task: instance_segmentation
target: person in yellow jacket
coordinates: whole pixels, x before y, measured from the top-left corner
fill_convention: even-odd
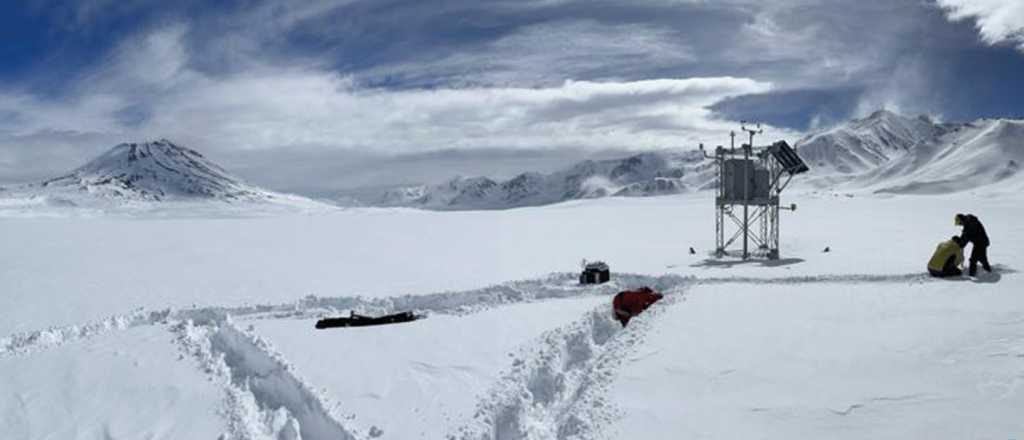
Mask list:
[[[930,274],[936,277],[945,277],[958,276],[962,275],[962,265],[964,260],[963,253],[963,248],[965,244],[959,236],[953,236],[950,240],[944,241],[938,245],[927,266]]]

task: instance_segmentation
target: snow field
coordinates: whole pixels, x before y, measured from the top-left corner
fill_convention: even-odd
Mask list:
[[[1014,410],[1020,408],[1022,299],[1018,294],[1024,232],[1018,199],[967,194],[954,197],[849,197],[843,194],[813,193],[793,198],[801,207],[783,218],[783,260],[769,263],[707,260],[712,240],[711,201],[704,195],[595,200],[500,212],[430,212],[358,208],[324,215],[251,218],[0,219],[0,287],[0,415],[0,420],[25,420],[16,438],[96,438],[109,426],[111,436],[170,438],[304,439],[333,438],[610,438],[747,437],[767,438],[868,437],[1000,438],[1021,435]],[[922,275],[934,244],[959,231],[951,223],[955,211],[979,214],[994,240],[989,254],[998,271],[974,280],[938,281]],[[625,330],[605,333],[611,293],[645,284],[662,291],[693,284],[684,302],[663,302]],[[314,331],[313,319],[354,310],[374,314],[412,308],[431,312],[427,320],[366,333]],[[613,284],[580,289],[572,272],[536,277],[554,270],[574,270],[581,258],[604,258],[612,265]],[[159,362],[145,371],[127,371],[121,358],[95,356],[105,346]],[[189,405],[163,403],[175,388],[190,396]],[[146,408],[167,408],[145,422]],[[402,333],[413,327],[423,331],[414,337]],[[700,254],[684,254],[691,244]],[[118,377],[96,377],[109,370]]]
[[[1020,269],[1024,264],[1013,250],[1024,248],[1024,223],[1018,222],[1018,199],[917,197],[866,198],[813,194],[786,198],[799,204],[797,212],[782,214],[782,265],[757,262],[722,266],[706,260],[714,245],[712,199],[706,194],[635,199],[600,199],[497,212],[429,212],[401,209],[352,209],[325,215],[219,219],[172,218],[168,219],[0,219],[0,287],[0,335],[91,322],[132,310],[290,303],[305,297],[390,297],[472,289],[564,271],[576,271],[581,258],[608,260],[614,273],[671,274],[702,277],[736,276],[773,277],[831,274],[901,274],[921,272],[936,243],[958,232],[951,222],[956,211],[978,213],[992,236],[991,261]],[[698,250],[698,255],[686,255],[689,245]]]
[[[704,285],[693,288],[684,307],[668,308],[633,357],[625,361],[609,395],[623,410],[623,416],[606,431],[607,438],[809,438],[813,437],[894,439],[915,438],[1019,438],[1024,431],[1024,420],[1018,416],[1024,405],[1024,305],[1018,287],[1006,282],[985,284],[962,281],[910,282],[856,284],[829,282],[810,285],[752,283]]]

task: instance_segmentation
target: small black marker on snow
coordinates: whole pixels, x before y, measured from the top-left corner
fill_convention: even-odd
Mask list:
[[[830,249],[827,245],[822,252],[825,253],[831,252],[830,251]]]
[[[696,253],[693,247],[691,247],[689,248],[689,252],[691,255],[695,255]]]

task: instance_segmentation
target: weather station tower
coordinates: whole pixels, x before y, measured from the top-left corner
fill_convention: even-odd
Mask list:
[[[779,210],[796,210],[796,205],[780,206],[780,195],[795,175],[809,171],[808,167],[793,148],[784,141],[777,141],[769,146],[754,147],[754,136],[764,133],[759,123],[751,128],[742,120],[740,129],[748,136],[748,143],[735,147],[736,131],[730,133],[730,147],[717,146],[711,154],[707,151],[702,143],[699,147],[706,158],[714,160],[717,172],[717,184],[715,201],[716,257],[739,256],[745,260],[754,257],[779,260]],[[729,249],[742,238],[742,249]]]

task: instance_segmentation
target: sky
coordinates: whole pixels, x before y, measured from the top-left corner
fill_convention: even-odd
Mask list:
[[[25,0],[0,4],[0,183],[28,182],[63,174],[119,143],[165,138],[199,151],[253,182],[284,190],[300,188],[310,191],[439,180],[455,174],[504,176],[527,169],[552,169],[580,159],[620,151],[694,147],[699,143],[720,144],[740,120],[762,121],[768,137],[791,138],[884,108],[908,114],[927,113],[946,121],[1024,115],[1024,89],[1019,78],[1024,70],[1024,0],[631,0],[627,1],[581,0],[308,0],[151,1],[147,0]]]

